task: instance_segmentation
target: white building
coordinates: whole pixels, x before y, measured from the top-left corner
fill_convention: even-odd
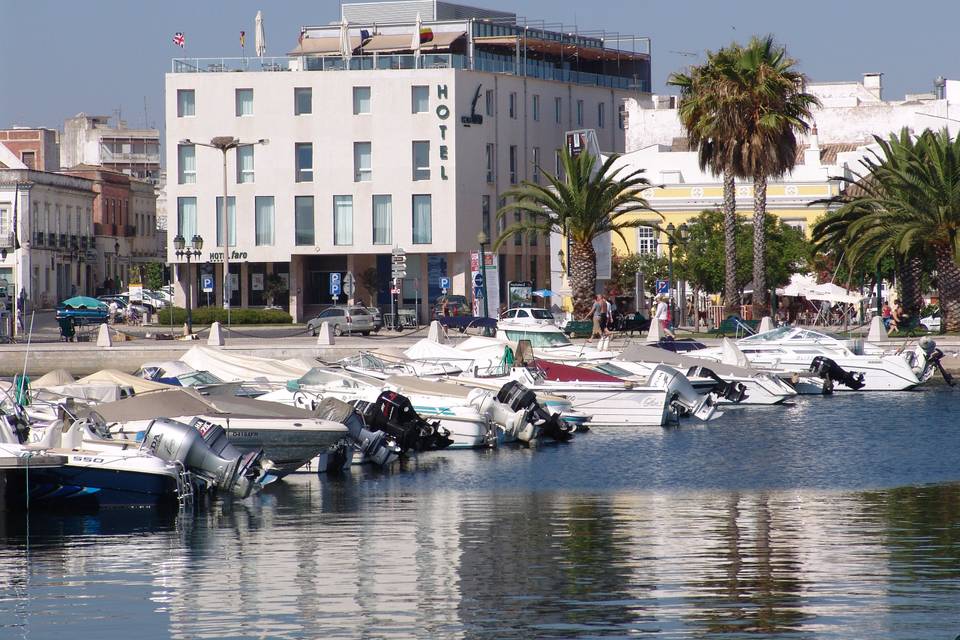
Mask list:
[[[160,177],[160,137],[158,129],[139,129],[129,128],[126,121],[118,120],[116,126],[111,126],[109,116],[91,116],[82,113],[65,121],[60,144],[60,161],[63,168],[71,168],[81,165],[95,165],[158,185]]]
[[[413,1],[343,5],[341,18],[349,22],[347,52],[341,47],[340,26],[305,27],[299,42],[293,38],[289,57],[256,59],[176,60],[166,78],[167,200],[170,210],[167,256],[177,263],[172,240],[179,232],[188,244],[195,233],[204,239],[200,268],[193,271],[195,297],[201,273],[213,273],[219,299],[223,256],[217,209],[224,191],[222,154],[197,144],[221,135],[237,138],[242,143],[268,139],[270,144],[246,146],[226,154],[228,213],[237,222],[230,224],[230,270],[240,285],[232,295],[232,305],[264,305],[262,286],[266,274],[278,273],[290,283],[290,311],[297,320],[330,302],[329,274],[375,269],[382,284],[376,303],[387,306],[391,248],[401,246],[408,254],[403,296],[406,302],[439,296],[439,277],[450,277],[453,294],[470,294],[469,252],[477,250],[478,231],[497,236],[495,215],[503,192],[523,180],[540,181],[540,167],[553,173],[566,129],[595,128],[603,149],[624,150],[623,101],[650,86],[649,42],[610,34],[599,37],[547,31],[519,23],[513,15],[438,2]],[[548,242],[534,236],[509,241],[498,253],[501,280],[529,280],[539,287],[549,285]],[[422,21],[419,55],[413,41],[418,13]],[[179,290],[181,300],[187,288],[183,269]],[[355,296],[369,301],[371,293],[360,288]]]

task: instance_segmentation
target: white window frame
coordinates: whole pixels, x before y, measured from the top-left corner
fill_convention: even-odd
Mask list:
[[[254,115],[254,92],[253,88],[246,87],[248,88],[235,88],[235,113],[236,117],[248,117]],[[249,94],[249,101],[243,99]],[[247,105],[249,105],[249,111],[245,110]]]
[[[237,147],[236,164],[236,180],[237,184],[253,183],[255,178],[255,158],[254,145],[242,145]],[[249,153],[250,163],[250,168],[244,168],[241,156],[245,156]]]
[[[353,195],[335,195],[333,198],[333,244],[336,246],[353,246]],[[342,232],[338,232],[340,217],[345,211],[349,211],[349,224],[345,225]],[[349,204],[349,210],[338,205],[346,205]]]
[[[643,255],[657,255],[658,251],[658,243],[654,227],[641,226],[636,228],[637,244],[637,253]]]
[[[192,144],[178,144],[177,150],[178,152],[178,184],[196,184],[197,180],[196,157],[196,147]],[[188,157],[193,159],[193,163],[192,169],[186,168]]]
[[[411,87],[411,110],[412,114],[429,113],[429,86],[425,85],[415,85]]]
[[[412,141],[412,160],[413,168],[412,177],[413,181],[429,180],[431,176],[430,165],[430,141]],[[425,153],[418,161],[418,149],[422,150],[425,149]],[[418,162],[425,160],[425,164]]]
[[[313,145],[310,141],[305,143],[295,143],[295,182],[300,183],[306,183],[313,182]],[[310,147],[310,167],[300,167],[300,151],[306,147]]]
[[[312,87],[294,87],[294,116],[307,115],[312,115]],[[308,97],[306,106],[306,110],[301,109],[299,97],[305,95]]]
[[[353,115],[366,115],[372,113],[372,91],[370,86],[354,86],[352,89],[353,111]],[[365,89],[366,93],[366,110],[363,110],[363,100],[362,95]]]
[[[359,141],[354,143],[354,182],[368,182],[372,180],[372,143],[369,141]],[[366,152],[366,163],[363,162],[364,156],[362,152],[365,148]]]
[[[177,89],[177,118],[190,117],[195,117],[196,113],[196,102],[195,89]],[[189,102],[184,99],[188,96],[190,96]],[[189,109],[185,108],[189,104]]]

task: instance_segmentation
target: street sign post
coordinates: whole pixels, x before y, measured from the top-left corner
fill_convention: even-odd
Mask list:
[[[450,284],[449,277],[443,276],[439,280],[440,287],[443,295],[446,295],[448,289]]]
[[[482,288],[484,281],[484,277],[482,273],[478,272],[474,277],[474,286],[477,288]]]
[[[214,278],[212,274],[204,274],[201,279],[201,284],[202,292],[207,293],[212,293],[214,286]]]
[[[337,272],[331,272],[329,278],[329,291],[335,303],[341,292],[341,274]]]
[[[352,272],[347,272],[343,279],[342,288],[344,293],[347,297],[352,299],[354,295],[356,287],[355,282],[355,278]]]
[[[669,295],[670,291],[669,280],[657,280],[655,285],[656,289],[656,293],[659,295]]]

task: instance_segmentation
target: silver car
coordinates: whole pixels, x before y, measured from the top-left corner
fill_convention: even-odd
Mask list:
[[[313,336],[317,335],[323,322],[329,323],[335,336],[340,336],[346,333],[359,333],[365,336],[376,330],[374,318],[365,307],[358,306],[336,305],[326,309],[307,323],[307,327]]]

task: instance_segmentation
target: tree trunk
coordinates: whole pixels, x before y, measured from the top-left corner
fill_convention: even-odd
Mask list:
[[[954,259],[953,252],[949,246],[938,246],[935,248],[937,271],[937,276],[941,298],[940,305],[942,316],[942,326],[946,332],[960,332],[960,268]]]
[[[596,278],[596,257],[594,248],[591,242],[584,243],[571,243],[569,261],[570,259],[570,283],[573,296],[575,317],[580,320],[587,319],[595,296]]]
[[[920,289],[922,266],[921,260],[915,256],[904,258],[897,258],[898,278],[901,300],[904,310],[910,320],[919,319],[923,304],[922,293]]]
[[[739,312],[740,303],[736,277],[737,273],[736,238],[736,203],[735,182],[733,174],[729,172],[724,172],[723,181],[723,213],[725,264],[724,305],[725,315]]]
[[[765,252],[765,217],[767,182],[766,176],[758,173],[754,178],[754,204],[753,227],[753,297],[754,317],[758,318],[766,313],[768,300],[768,293],[766,289]]]

